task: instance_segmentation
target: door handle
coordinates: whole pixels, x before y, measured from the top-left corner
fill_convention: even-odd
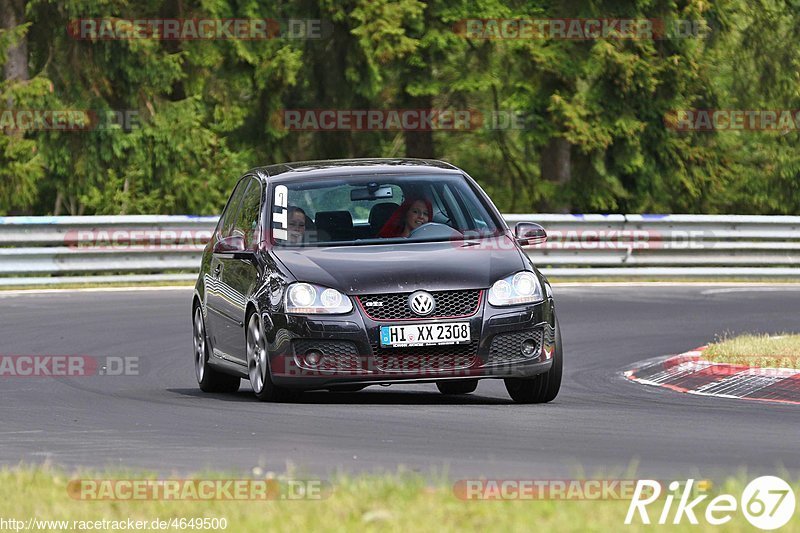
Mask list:
[[[213,272],[215,277],[219,277],[221,273],[222,265],[218,263],[214,268]]]

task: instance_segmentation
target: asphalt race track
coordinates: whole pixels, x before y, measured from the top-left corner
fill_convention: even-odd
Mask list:
[[[169,473],[214,469],[246,472],[256,467],[283,473],[291,463],[298,472],[323,476],[337,472],[396,472],[399,466],[428,475],[530,478],[631,474],[673,479],[690,476],[720,477],[745,472],[750,477],[764,473],[800,473],[799,447],[800,407],[694,396],[628,382],[619,375],[630,363],[692,349],[722,333],[799,331],[800,286],[744,287],[699,286],[605,287],[555,286],[565,346],[564,382],[558,399],[544,406],[512,404],[501,381],[482,381],[474,394],[456,399],[441,396],[433,385],[371,387],[357,393],[310,393],[294,404],[257,403],[245,382],[237,395],[207,395],[197,390],[192,363],[189,289],[0,295],[0,355],[65,354],[140,358],[139,376],[45,377],[0,377],[0,464],[49,462],[70,467],[133,467]]]

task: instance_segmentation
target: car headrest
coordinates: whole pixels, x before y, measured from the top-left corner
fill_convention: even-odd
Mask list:
[[[315,223],[317,231],[321,234],[326,234],[331,240],[348,240],[352,239],[353,227],[352,215],[347,211],[325,211],[323,212],[317,212],[315,218]]]
[[[383,203],[376,204],[370,209],[369,219],[368,219],[370,227],[376,231],[380,230],[386,223],[393,213],[399,208],[398,204],[391,202],[385,202]]]

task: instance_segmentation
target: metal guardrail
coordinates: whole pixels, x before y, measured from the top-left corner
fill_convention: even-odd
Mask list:
[[[528,248],[528,254],[546,275],[566,277],[738,277],[800,277],[800,217],[789,216],[665,215],[606,215],[510,214],[505,217],[510,226],[522,221],[537,222],[545,227],[549,235],[547,243]],[[185,281],[195,279],[202,250],[212,233],[218,217],[168,216],[142,216],[38,217],[0,217],[0,285],[159,281]]]

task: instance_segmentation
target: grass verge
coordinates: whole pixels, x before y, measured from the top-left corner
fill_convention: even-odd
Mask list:
[[[800,334],[791,334],[785,333],[777,336],[765,334],[746,334],[733,337],[724,337],[708,346],[703,354],[710,361],[759,367],[800,369]]]
[[[638,518],[632,526],[623,526],[630,500],[611,500],[555,501],[551,500],[473,501],[460,499],[454,494],[453,485],[446,481],[432,482],[416,475],[366,475],[330,479],[330,496],[317,500],[287,501],[239,501],[221,500],[201,501],[84,501],[70,496],[68,488],[75,479],[156,479],[155,475],[129,472],[80,472],[72,474],[48,468],[20,467],[0,470],[0,518],[26,521],[30,519],[80,521],[86,522],[139,520],[150,523],[155,520],[210,518],[226,519],[229,532],[302,531],[527,531],[535,530],[580,531],[652,530],[653,526],[642,525]],[[715,494],[727,493],[739,500],[748,479],[741,477],[729,479],[711,490],[705,504],[696,506],[700,526],[692,526],[685,517],[679,526],[671,525],[676,505],[672,505],[668,526],[660,526],[663,531],[719,531],[718,527],[709,525],[703,518],[706,504]],[[739,509],[724,527],[726,531],[753,531]],[[665,503],[663,496],[648,508],[652,522],[658,521]],[[781,531],[800,531],[800,521],[795,517]],[[203,474],[202,479],[226,478],[221,474]]]

